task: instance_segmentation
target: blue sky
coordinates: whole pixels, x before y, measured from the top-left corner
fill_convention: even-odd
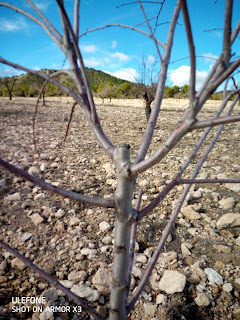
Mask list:
[[[130,30],[115,27],[89,33],[80,38],[80,45],[86,66],[99,69],[124,79],[134,80],[139,79],[141,72],[141,60],[144,56],[150,67],[156,56],[156,48],[149,38]],[[61,69],[65,57],[58,48],[39,26],[35,24],[27,18],[7,8],[0,7],[0,56],[6,59],[36,70],[44,68]],[[197,88],[199,88],[217,57],[221,52],[223,37],[223,30],[225,0],[188,0],[189,11],[193,30],[197,59]],[[118,6],[128,2],[117,0],[82,0],[80,11],[80,33],[103,25],[118,23],[135,26],[145,20],[137,3],[130,5]],[[176,31],[168,76],[168,85],[176,85],[181,86],[189,83],[189,55],[182,15],[180,16]],[[157,27],[156,36],[160,41],[165,42],[170,19],[175,1],[171,0],[166,0],[162,9],[159,22],[165,23]],[[62,31],[57,7],[54,0],[33,1],[59,31]],[[149,18],[156,16],[160,4],[143,4]],[[12,0],[7,2],[19,7],[35,15],[27,3],[23,0]],[[233,29],[240,17],[240,0],[234,0]],[[72,18],[74,0],[65,0],[66,9]],[[240,51],[240,40],[237,39],[232,51],[238,56]],[[149,32],[146,25],[140,25],[144,31]],[[64,68],[69,67],[66,63]],[[205,30],[213,30],[208,32]]]

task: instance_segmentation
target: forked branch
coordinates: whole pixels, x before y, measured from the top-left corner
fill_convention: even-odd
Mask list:
[[[136,168],[140,162],[144,159],[146,155],[152,139],[160,109],[164,93],[165,83],[167,78],[167,74],[173,42],[174,34],[180,10],[180,0],[178,0],[174,10],[168,32],[167,40],[163,59],[161,63],[161,67],[155,98],[150,116],[148,122],[147,126],[145,131],[140,145],[136,156],[134,160],[134,166],[132,170],[134,176],[137,172]]]
[[[127,312],[131,311],[133,307],[141,293],[149,278],[154,267],[157,262],[159,255],[160,255],[168,237],[180,211],[186,197],[190,189],[192,184],[188,184],[185,188],[181,195],[175,208],[164,230],[160,240],[157,247],[141,280],[126,308]],[[196,166],[192,175],[191,180],[195,180],[195,179],[201,168],[204,162],[217,141],[219,137],[222,132],[224,125],[221,125],[213,138],[211,142],[206,149],[201,158]],[[227,115],[230,115],[235,105],[236,105],[237,100],[236,97],[230,108]]]

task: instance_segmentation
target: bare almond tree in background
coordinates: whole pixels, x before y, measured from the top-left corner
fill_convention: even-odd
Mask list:
[[[64,53],[70,64],[70,70],[68,71],[76,85],[77,92],[73,92],[71,89],[60,83],[53,77],[0,58],[0,62],[18,69],[35,74],[58,86],[73,98],[83,109],[87,120],[97,140],[116,167],[117,189],[113,197],[107,198],[96,198],[66,190],[46,182],[31,175],[0,158],[0,164],[9,171],[45,189],[77,201],[94,206],[113,208],[115,212],[115,228],[113,276],[110,299],[110,309],[109,320],[124,320],[132,310],[150,276],[178,214],[192,184],[197,183],[239,183],[240,179],[196,179],[199,171],[222,131],[225,123],[240,121],[240,115],[231,115],[238,99],[239,87],[229,93],[225,90],[224,98],[220,107],[214,118],[198,121],[197,117],[210,95],[226,80],[233,76],[240,64],[240,58],[232,53],[232,47],[237,39],[240,28],[240,19],[232,31],[232,14],[233,0],[225,0],[224,36],[221,53],[208,75],[200,90],[196,93],[196,62],[194,42],[187,4],[186,0],[176,0],[165,43],[156,39],[148,18],[140,0],[137,1],[150,33],[138,28],[126,25],[116,24],[99,27],[94,31],[110,27],[128,28],[149,37],[155,44],[160,63],[159,76],[152,110],[141,142],[137,153],[134,157],[134,162],[130,161],[131,148],[127,143],[117,146],[113,145],[102,129],[97,112],[91,89],[84,65],[81,51],[78,45],[79,33],[79,0],[75,0],[74,21],[72,25],[66,12],[63,0],[56,0],[59,10],[62,26],[62,33],[59,32],[34,4],[30,0],[26,0],[38,16],[38,18],[21,9],[6,3],[0,3],[0,5],[16,11],[40,25]],[[177,125],[166,140],[160,145],[156,151],[146,158],[161,108],[175,31],[180,11],[182,11],[189,47],[191,65],[189,103]],[[181,184],[187,185],[181,195],[148,266],[139,284],[131,294],[129,293],[136,229],[142,218],[149,214],[175,186]],[[161,161],[187,133],[204,127],[205,130],[189,156],[173,179],[147,206],[140,210],[139,205],[141,194],[136,209],[132,205],[133,194],[138,175]],[[104,319],[85,300],[81,299],[37,267],[0,239],[1,246],[13,253],[47,280],[65,292],[71,299],[80,304],[96,319]],[[214,125],[220,127],[197,164],[189,179],[182,179],[182,175],[196,155]],[[222,112],[232,98],[234,99],[231,103],[226,115],[221,117]]]
[[[17,80],[16,73],[14,69],[12,70],[2,70],[4,69],[0,70],[0,86],[2,83],[5,87],[7,91],[9,98],[9,100],[12,100],[13,91]]]
[[[138,79],[140,83],[140,94],[142,95],[145,105],[145,113],[147,122],[148,122],[151,112],[151,105],[154,100],[156,92],[158,80],[159,74],[158,76],[159,71],[157,67],[158,67],[158,58],[150,55],[147,59],[144,55],[140,61],[140,79]]]

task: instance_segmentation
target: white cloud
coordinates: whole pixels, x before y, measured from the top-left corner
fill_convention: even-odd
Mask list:
[[[84,64],[88,67],[93,67],[100,66],[102,64],[100,60],[98,60],[94,57],[92,57],[84,59]]]
[[[190,80],[190,67],[188,66],[182,66],[174,70],[170,70],[170,78],[172,82],[173,85],[176,85],[180,87],[186,84],[189,84]],[[199,89],[201,86],[206,77],[207,77],[208,73],[207,71],[196,71],[196,89]]]
[[[18,18],[11,21],[12,20],[8,20],[5,18],[0,18],[0,31],[11,32],[17,31],[19,30],[26,29],[28,26],[23,17],[18,17]]]
[[[47,11],[48,7],[50,3],[49,1],[41,1],[37,0],[39,1],[34,1],[35,6],[40,10],[43,11]]]
[[[111,45],[112,49],[115,49],[117,45],[117,41],[113,40],[115,41],[112,41],[112,47]]]
[[[81,48],[83,52],[88,53],[92,53],[96,51],[96,46],[94,45],[84,45],[86,46],[82,46]]]
[[[35,66],[31,68],[34,70],[39,71],[40,69],[40,67],[39,66]]]
[[[154,64],[156,62],[156,58],[154,56],[150,55],[149,55],[147,59],[148,59],[148,63],[150,64]]]
[[[210,53],[207,53],[202,55],[203,56],[206,63],[211,63],[211,64],[215,62],[218,58],[219,57]]]
[[[105,71],[104,72],[108,73],[118,78],[129,81],[134,82],[136,82],[139,77],[139,73],[133,68],[124,68],[126,69],[121,69],[118,71],[113,72]]]
[[[121,61],[124,62],[125,62],[130,60],[129,56],[125,54],[120,52],[115,52],[117,53],[111,54],[111,55],[112,58],[116,58]]]

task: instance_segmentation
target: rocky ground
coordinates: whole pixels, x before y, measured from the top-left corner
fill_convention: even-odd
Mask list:
[[[129,319],[159,319],[166,320],[179,319],[213,320],[240,319],[240,185],[215,184],[193,186],[151,277]],[[78,295],[87,299],[104,317],[108,314],[114,229],[114,210],[90,207],[47,192],[0,168],[0,222],[1,238]],[[95,141],[80,109],[76,108],[66,142],[62,144],[71,110],[72,103],[70,99],[48,99],[46,107],[39,107],[35,129],[37,152],[33,144],[32,123],[35,100],[15,98],[12,102],[1,97],[0,104],[0,155],[4,159],[34,175],[61,187],[94,196],[108,196],[113,194],[116,184],[114,169],[109,160]],[[64,294],[52,287],[8,252],[0,248],[0,319],[91,319],[84,311],[74,309]],[[115,144],[130,142],[132,157],[136,152],[146,124],[142,101],[114,100],[103,104],[97,101],[98,110],[102,125]],[[133,269],[131,288],[138,284],[149,261],[163,229],[184,186],[177,186],[151,214],[142,221],[138,228],[135,265]],[[198,130],[188,134],[176,148],[158,165],[139,175],[134,202],[140,186],[144,189],[142,207],[148,204],[176,173],[202,133]],[[240,124],[228,124],[223,133],[204,165],[199,176],[213,178],[239,178],[240,159],[239,142]],[[187,100],[166,100],[163,105],[161,118],[158,122],[149,152],[151,153],[164,141],[186,107]],[[29,311],[22,308],[18,313],[16,297],[45,297],[47,305],[37,305],[33,301],[21,306],[29,306]],[[217,109],[219,102],[208,101],[200,119],[211,117]],[[70,313],[65,308],[51,310],[46,306],[71,307]],[[196,159],[186,172],[185,177],[190,177]]]

